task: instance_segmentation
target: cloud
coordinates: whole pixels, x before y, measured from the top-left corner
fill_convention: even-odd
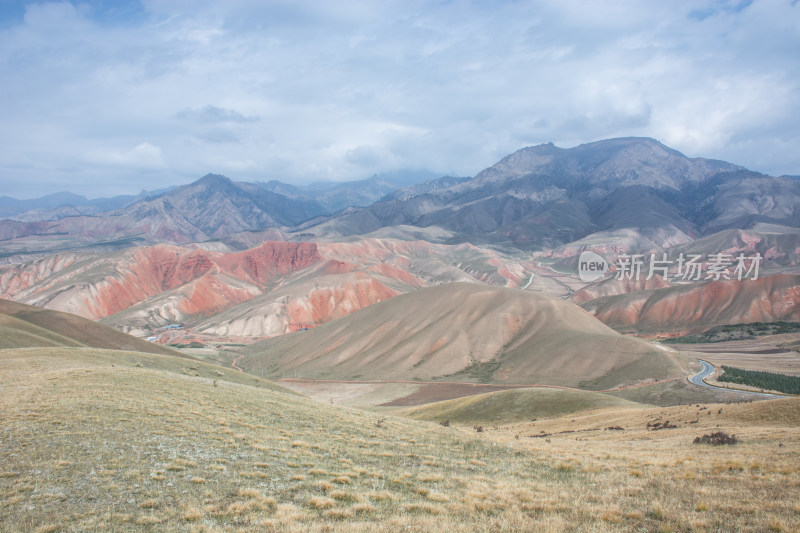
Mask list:
[[[146,169],[159,168],[164,166],[163,154],[160,148],[147,142],[143,142],[129,150],[95,150],[86,154],[85,159],[89,164],[108,166],[116,166]]]
[[[253,122],[259,119],[255,116],[245,116],[237,111],[218,107],[211,105],[207,105],[199,109],[185,109],[178,112],[176,116],[181,119],[191,120],[203,123],[238,122]]]
[[[320,3],[314,0],[147,1],[119,3],[75,2],[30,3],[0,25],[0,183],[4,194],[36,195],[44,183],[59,183],[90,196],[101,186],[107,195],[189,181],[210,172],[228,173],[234,178],[302,182],[321,179],[353,179],[405,167],[429,169],[441,174],[472,175],[525,145],[552,141],[564,147],[613,136],[652,136],[690,155],[725,159],[769,174],[800,173],[800,102],[800,66],[795,57],[800,44],[796,23],[800,5],[782,0],[742,1],[688,0],[660,3],[619,0],[595,3],[576,0],[489,3],[410,1]]]

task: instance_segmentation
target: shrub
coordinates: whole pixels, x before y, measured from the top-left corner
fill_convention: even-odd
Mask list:
[[[671,424],[669,420],[660,423],[656,421],[648,422],[647,426],[648,430],[656,431],[654,430],[673,429],[679,427],[675,424]]]
[[[703,435],[702,437],[698,437],[693,440],[694,444],[709,444],[717,446],[720,445],[734,445],[738,443],[738,440],[735,435],[729,435],[721,430],[710,434]]]
[[[309,500],[309,505],[314,508],[319,509],[327,509],[331,508],[335,506],[335,502],[333,499],[322,497],[315,497]]]

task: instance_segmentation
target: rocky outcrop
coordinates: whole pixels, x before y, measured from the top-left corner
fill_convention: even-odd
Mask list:
[[[170,318],[213,313],[254,297],[275,279],[306,268],[322,260],[315,243],[268,242],[254,249],[232,254],[225,254],[170,245],[138,248],[120,253],[95,255],[81,258],[78,254],[55,255],[24,265],[0,267],[0,296],[25,302],[42,307],[69,312],[95,320],[113,315],[154,297],[166,294],[172,299]],[[153,309],[163,306],[163,302],[154,302]]]

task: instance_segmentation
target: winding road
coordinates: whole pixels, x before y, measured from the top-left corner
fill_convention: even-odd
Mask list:
[[[530,273],[530,278],[526,284],[520,289],[523,290],[524,290],[528,288],[533,280],[534,276],[534,274],[532,273]]]
[[[764,398],[777,398],[782,397],[782,395],[772,394],[722,387],[711,385],[705,382],[704,379],[712,375],[716,369],[712,364],[704,360],[698,359],[703,368],[697,373],[688,377],[689,382],[696,385],[714,390],[722,390],[732,392],[736,392],[748,395],[752,395]]]
[[[715,389],[719,388],[708,384],[703,380],[710,376],[715,371],[715,367],[711,364],[703,360],[699,360],[703,368],[697,373],[689,377],[688,379],[691,383],[708,388]]]

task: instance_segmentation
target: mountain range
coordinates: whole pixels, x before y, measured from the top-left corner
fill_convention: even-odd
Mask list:
[[[437,226],[455,233],[447,240],[510,245],[522,249],[553,248],[583,239],[614,239],[621,231],[632,230],[636,234],[631,245],[643,244],[653,247],[684,243],[729,228],[750,229],[763,223],[800,228],[800,182],[786,177],[769,177],[726,162],[697,158],[691,159],[651,139],[625,138],[590,143],[570,149],[562,149],[549,144],[525,148],[510,155],[470,179],[432,190],[399,192],[381,202],[333,218],[305,230],[321,236],[341,236],[373,232],[385,226],[407,225],[423,227]]]
[[[676,334],[724,323],[797,319],[790,306],[800,307],[800,180],[767,176],[727,162],[685,156],[650,138],[623,138],[595,142],[564,150],[551,144],[523,148],[472,177],[441,177],[418,183],[429,174],[413,173],[378,176],[359,182],[294,186],[278,182],[246,183],[212,173],[189,185],[105,201],[120,204],[110,211],[72,216],[63,205],[55,207],[51,218],[0,220],[0,297],[77,314],[141,336],[159,336],[166,325],[185,322],[193,334],[210,339],[256,339],[319,326],[389,298],[442,283],[467,282],[552,292],[586,308],[609,325],[629,333]],[[735,284],[703,283],[690,286],[665,280],[619,283],[610,276],[587,285],[576,277],[578,256],[589,249],[612,261],[619,253],[698,253],[761,254],[762,281]],[[81,197],[55,195],[41,199],[40,214],[62,201]],[[0,208],[23,209],[21,205],[2,198]]]
[[[5,241],[4,250],[34,251],[37,245],[47,250],[49,241],[64,242],[66,236],[83,245],[113,241],[186,244],[270,229],[287,233],[286,238],[325,238],[367,234],[384,228],[402,226],[445,230],[439,241],[501,245],[524,249],[556,248],[582,239],[614,239],[627,230],[628,247],[645,245],[653,249],[686,242],[730,228],[749,229],[766,224],[800,228],[800,182],[791,178],[766,176],[726,162],[697,158],[691,159],[651,139],[627,138],[595,142],[565,150],[549,144],[521,149],[471,178],[441,178],[400,189],[378,176],[363,182],[300,188],[274,181],[266,183],[234,182],[223,176],[210,174],[189,185],[177,187],[159,195],[142,197],[124,207],[91,216],[59,216],[55,219],[26,222],[8,220],[0,222],[0,237]]]

